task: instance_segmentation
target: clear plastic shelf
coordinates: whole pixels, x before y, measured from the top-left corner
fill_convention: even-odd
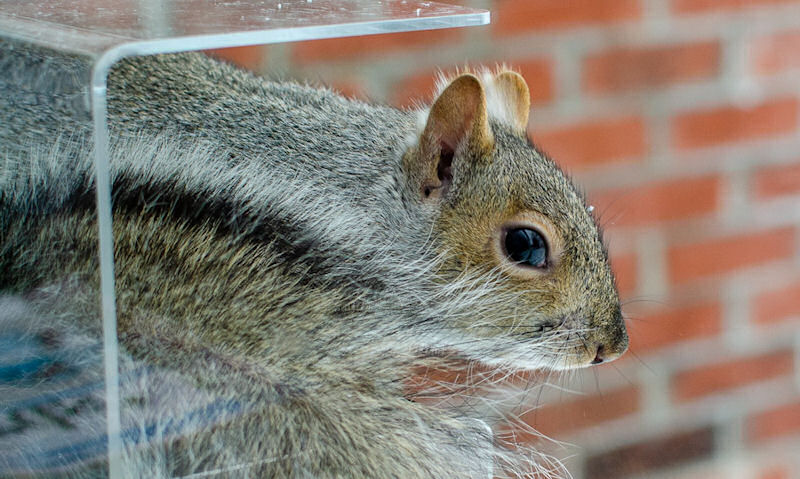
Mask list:
[[[120,433],[118,363],[114,283],[113,242],[111,224],[111,193],[108,158],[108,139],[106,90],[107,76],[113,64],[124,57],[306,40],[482,25],[489,24],[489,11],[431,2],[404,0],[286,0],[282,1],[194,0],[116,0],[110,3],[87,0],[3,0],[0,4],[0,36],[22,41],[57,50],[89,56],[93,62],[90,92],[94,131],[100,254],[109,463],[111,477],[121,477],[119,454],[121,448]]]
[[[139,55],[350,36],[481,25],[489,23],[489,12],[433,2],[398,0],[294,0],[272,1],[142,0],[118,0],[112,3],[71,0],[36,1],[6,0],[0,3],[0,34],[61,50],[97,56],[99,65],[105,60],[131,55]]]

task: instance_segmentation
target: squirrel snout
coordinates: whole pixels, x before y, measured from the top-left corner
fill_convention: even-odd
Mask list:
[[[594,358],[589,364],[595,365],[612,361],[620,357],[627,349],[627,340],[624,345],[620,346],[615,345],[615,347],[608,347],[604,344],[597,344]]]
[[[608,323],[603,324],[597,328],[589,338],[588,347],[587,347],[590,359],[592,356],[592,350],[588,348],[594,345],[593,358],[589,364],[594,365],[612,361],[620,357],[628,348],[629,341],[621,309],[617,308],[612,320]]]
[[[601,344],[597,346],[595,357],[591,362],[591,364],[595,365],[596,364],[600,364],[604,362],[606,358],[605,345]]]
[[[595,356],[591,363],[593,365],[599,364],[612,361],[620,357],[627,348],[626,346],[620,350],[612,350],[611,348],[607,348],[604,344],[597,345]]]
[[[590,364],[594,365],[612,361],[620,357],[628,348],[628,337],[624,327],[624,322],[622,326],[609,337],[603,337],[601,342],[599,341],[595,343],[596,347],[594,357]]]

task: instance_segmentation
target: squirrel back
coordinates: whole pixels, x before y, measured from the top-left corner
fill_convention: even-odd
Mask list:
[[[519,75],[510,71],[465,73],[444,81],[431,108],[413,113],[346,99],[329,91],[288,83],[270,83],[198,54],[125,59],[113,69],[108,83],[117,301],[126,471],[133,477],[189,475],[209,471],[269,477],[476,477],[546,470],[546,466],[496,446],[485,423],[463,411],[445,411],[408,400],[403,380],[415,367],[436,364],[442,355],[511,370],[525,368],[570,369],[617,358],[628,346],[617,294],[597,226],[579,193],[558,168],[529,142],[524,132],[530,105],[527,87]],[[58,106],[60,98],[38,98],[39,109],[0,123],[5,156],[0,177],[0,283],[8,309],[0,318],[0,334],[19,339],[86,383],[101,377],[99,342],[97,239],[88,119]],[[49,461],[38,441],[51,426],[36,424],[11,435],[17,445],[0,454],[0,470],[93,475],[103,461],[87,452]],[[1,63],[15,67],[4,83],[16,99],[26,97],[46,53],[5,44]],[[32,388],[28,372],[6,380],[16,390],[66,400],[53,367]],[[88,411],[66,418],[75,430],[98,428]],[[22,401],[5,408],[18,416],[28,414]],[[90,403],[102,406],[102,394],[93,390]],[[81,68],[80,60],[66,59],[61,62]]]

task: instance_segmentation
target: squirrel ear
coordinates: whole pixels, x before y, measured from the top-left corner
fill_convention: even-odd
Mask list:
[[[426,198],[443,196],[447,191],[452,181],[452,161],[457,148],[466,141],[467,150],[481,157],[488,155],[494,147],[493,137],[489,127],[485,92],[480,80],[472,74],[463,74],[451,81],[435,101],[429,112],[425,126],[421,135],[417,151],[417,168],[422,177],[422,193]]]
[[[527,128],[530,106],[530,95],[529,90],[525,81],[521,75],[512,71],[505,71],[494,77],[494,85],[501,97],[505,99],[503,106],[506,108],[506,115],[510,124],[518,134],[525,135]]]

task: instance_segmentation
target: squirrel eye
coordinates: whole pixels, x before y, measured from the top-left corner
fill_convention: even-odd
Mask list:
[[[544,268],[547,264],[548,250],[547,245],[543,237],[538,231],[527,228],[518,228],[507,231],[505,238],[505,250],[508,257],[516,263],[523,264],[538,268]]]

